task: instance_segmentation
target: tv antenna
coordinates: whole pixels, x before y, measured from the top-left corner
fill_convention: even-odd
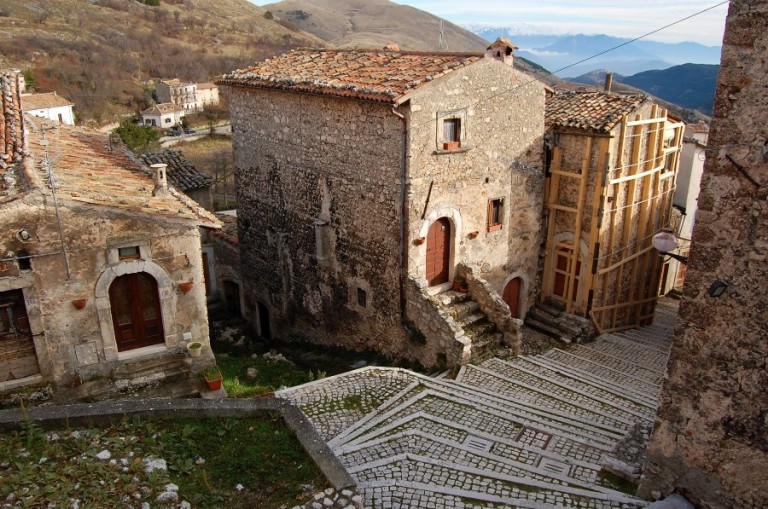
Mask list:
[[[444,34],[444,20],[440,19],[439,40],[439,46],[440,50],[447,50],[447,45]]]

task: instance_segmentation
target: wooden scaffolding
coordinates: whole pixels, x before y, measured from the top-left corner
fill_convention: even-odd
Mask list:
[[[553,149],[547,188],[548,228],[544,271],[545,287],[542,296],[562,302],[569,313],[584,314],[591,318],[599,332],[609,332],[648,324],[652,321],[658,293],[660,258],[651,245],[651,239],[669,220],[682,141],[684,123],[669,121],[666,111],[654,105],[649,118],[643,120],[638,113],[630,120],[626,115],[609,135],[590,133],[562,133],[559,137],[571,136],[570,148],[574,146],[573,140],[578,136],[582,153],[579,165],[573,156],[569,157],[570,166],[564,162],[563,149],[556,145]]]

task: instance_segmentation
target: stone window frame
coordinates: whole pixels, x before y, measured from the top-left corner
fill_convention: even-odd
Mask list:
[[[348,281],[348,301],[347,306],[351,309],[361,313],[371,314],[373,310],[373,305],[374,295],[370,285],[368,282],[360,278],[353,278]],[[359,302],[359,291],[363,291],[365,294],[366,305],[362,306]]]
[[[96,283],[95,300],[101,336],[103,356],[105,361],[124,360],[169,350],[180,345],[179,334],[168,333],[176,327],[177,301],[174,283],[166,271],[151,259],[151,252],[148,240],[133,240],[120,242],[108,246],[108,262],[110,266],[103,272]],[[165,341],[160,344],[119,352],[116,341],[109,289],[113,281],[122,275],[144,272],[152,276],[157,282]],[[119,248],[139,246],[140,258],[133,260],[119,260]]]
[[[501,230],[505,222],[505,210],[504,203],[505,197],[496,197],[488,200],[487,211],[487,230],[489,233]],[[499,210],[497,215],[498,217],[498,222],[494,221],[494,212],[497,202]]]
[[[436,126],[435,139],[436,153],[449,153],[464,152],[470,149],[469,142],[467,120],[468,116],[466,107],[461,109],[445,111],[444,112],[438,111],[436,115]],[[454,140],[446,140],[444,134],[445,126],[445,122],[454,120],[458,121],[459,125],[458,148],[450,149],[446,148],[445,144]]]

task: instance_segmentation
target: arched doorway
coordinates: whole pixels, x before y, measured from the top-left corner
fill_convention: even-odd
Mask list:
[[[240,285],[231,281],[223,280],[224,298],[227,310],[231,315],[240,318],[242,315],[241,311],[240,290]]]
[[[520,297],[522,286],[522,278],[516,277],[508,282],[503,291],[503,300],[508,305],[511,314],[513,318],[518,318],[520,315]]]
[[[257,302],[258,314],[258,319],[259,333],[262,338],[268,340],[272,340],[269,309],[262,302]]]
[[[165,342],[160,301],[157,282],[150,274],[143,272],[122,275],[113,280],[109,288],[109,296],[117,346],[119,352],[135,349]]]
[[[451,227],[449,219],[443,217],[435,221],[429,228],[427,236],[426,261],[426,277],[429,286],[434,286],[447,282],[449,278],[450,266]]]

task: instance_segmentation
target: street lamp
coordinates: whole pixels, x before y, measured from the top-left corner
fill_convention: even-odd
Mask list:
[[[682,263],[687,265],[688,261],[688,258],[671,252],[677,249],[679,246],[676,236],[669,231],[662,231],[653,236],[652,241],[652,246],[659,252],[661,256],[668,256]]]

